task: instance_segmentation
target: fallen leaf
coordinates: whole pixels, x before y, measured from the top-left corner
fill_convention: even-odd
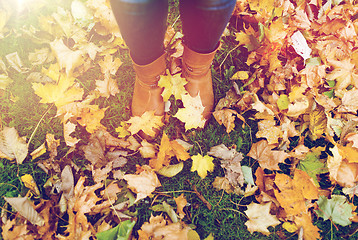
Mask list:
[[[39,157],[45,153],[46,153],[47,150],[46,149],[45,143],[42,144],[36,149],[32,152],[30,154],[33,160],[34,159],[35,159]]]
[[[132,231],[133,228],[136,222],[134,220],[133,222],[130,220],[125,220],[127,221],[123,221],[115,227],[108,230],[107,231],[99,232],[96,234],[96,238],[99,240],[111,240],[130,239]]]
[[[318,208],[319,209],[314,211],[317,213],[317,216],[322,218],[325,220],[331,219],[333,222],[342,226],[347,226],[351,224],[352,222],[348,219],[354,216],[353,215],[352,211],[353,212],[355,208],[354,205],[348,203],[346,197],[341,195],[332,195],[330,200],[326,198],[328,197],[322,196],[321,195],[317,202]]]
[[[289,155],[290,154],[283,152],[285,151],[281,151],[271,150],[276,146],[272,145],[269,145],[267,141],[266,140],[262,140],[258,142],[253,144],[250,150],[250,152],[246,155],[253,158],[257,160],[262,168],[266,168],[272,170],[280,170],[278,164],[284,162],[284,161]]]
[[[160,76],[160,80],[158,82],[158,86],[164,88],[163,92],[162,93],[163,99],[165,102],[168,101],[171,95],[174,95],[175,99],[182,99],[182,95],[188,94],[184,86],[188,83],[187,82],[186,79],[181,77],[181,73],[178,73],[174,75],[171,75],[167,69],[166,75],[162,75]]]
[[[200,154],[198,154],[191,157],[193,161],[191,169],[192,172],[197,171],[199,176],[203,179],[207,176],[207,172],[211,172],[215,169],[214,168],[213,158],[207,155],[203,156]]]
[[[148,196],[154,191],[156,187],[160,187],[161,185],[155,173],[149,166],[145,165],[141,167],[143,171],[138,174],[127,174],[123,176],[123,180],[124,178],[126,180],[128,184],[128,188],[129,188],[134,191],[137,195],[135,202],[136,202],[147,197]]]
[[[109,74],[115,75],[118,69],[122,64],[122,61],[118,58],[113,59],[113,56],[111,55],[106,55],[103,60],[98,61],[98,65],[99,64],[101,68],[101,72],[107,77],[105,78],[109,78]]]
[[[234,187],[230,184],[229,180],[225,177],[216,177],[212,184],[214,188],[218,189],[219,190],[223,190],[229,194],[233,192],[234,192]]]
[[[187,205],[187,201],[183,193],[178,197],[174,198],[175,201],[177,206],[177,213],[179,214],[179,218],[182,219],[183,219],[185,215],[185,211],[184,213],[183,208]]]
[[[22,176],[21,175],[21,180],[24,184],[26,188],[28,188],[37,196],[41,195],[40,194],[40,192],[35,181],[31,175],[30,174],[26,174]]]
[[[206,122],[206,121],[203,117],[204,108],[201,101],[200,95],[199,93],[196,97],[192,97],[188,94],[184,94],[183,96],[182,94],[182,100],[184,107],[185,108],[180,108],[176,114],[173,116],[179,119],[181,121],[185,123],[185,130],[187,130],[195,128],[203,128]]]
[[[182,171],[184,166],[183,162],[180,162],[180,163],[172,165],[165,166],[163,167],[159,170],[156,172],[159,174],[166,177],[172,177],[176,175]]]
[[[96,90],[99,92],[100,96],[108,98],[112,95],[113,96],[115,96],[118,92],[119,94],[119,89],[116,81],[108,75],[105,75],[105,77],[103,81],[101,80],[96,80]]]
[[[309,128],[312,134],[313,141],[320,137],[326,132],[327,132],[327,118],[325,113],[325,109],[321,106],[320,105],[316,105],[316,108],[311,111],[309,117],[310,115],[310,121]]]
[[[157,151],[154,145],[150,143],[146,142],[148,141],[144,139],[141,143],[141,147],[138,149],[140,153],[143,158],[155,158]]]
[[[131,134],[135,134],[142,130],[144,133],[152,137],[154,137],[156,134],[155,130],[152,129],[159,129],[163,124],[162,120],[162,116],[156,116],[154,115],[154,111],[149,111],[151,112],[146,112],[141,116],[134,116],[130,118],[126,123],[131,124],[128,130]]]
[[[247,210],[245,211],[244,211],[248,218],[249,219],[245,224],[251,234],[256,231],[259,232],[263,233],[265,235],[269,235],[270,233],[268,229],[266,229],[270,226],[274,226],[273,227],[281,223],[276,217],[270,214],[271,202],[264,204],[259,204],[252,202],[247,206]]]
[[[299,216],[295,216],[294,222],[298,228],[302,228],[303,230],[303,238],[309,240],[316,240],[321,238],[319,233],[320,229],[317,226],[313,225],[311,216],[308,214],[303,214]]]
[[[28,153],[28,146],[26,142],[25,137],[19,137],[18,133],[15,128],[3,127],[3,128],[0,132],[0,152],[2,152],[6,157],[7,158],[11,160],[16,159],[17,164],[22,164],[22,163],[25,159]]]
[[[33,224],[39,226],[43,226],[44,224],[44,220],[38,213],[34,208],[32,204],[28,198],[26,197],[4,197],[5,201],[9,203],[19,214],[28,220]]]
[[[11,78],[4,74],[0,74],[0,90],[4,90],[14,81]]]

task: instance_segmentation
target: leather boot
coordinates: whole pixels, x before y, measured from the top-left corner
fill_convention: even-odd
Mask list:
[[[183,72],[183,76],[188,82],[185,86],[186,89],[192,97],[196,97],[199,93],[203,106],[205,107],[203,114],[204,119],[209,119],[213,110],[214,98],[212,83],[211,65],[216,52],[219,49],[220,45],[219,43],[218,46],[215,50],[210,53],[198,53],[192,50],[185,45],[184,46],[182,70]]]
[[[133,94],[132,105],[131,110],[132,116],[142,116],[143,113],[147,111],[155,111],[155,115],[160,116],[164,115],[164,102],[161,94],[164,89],[158,86],[158,82],[160,78],[160,75],[164,73],[166,68],[166,54],[163,54],[158,58],[151,63],[144,65],[138,65],[133,60],[133,67],[135,71],[136,75],[135,84]]]

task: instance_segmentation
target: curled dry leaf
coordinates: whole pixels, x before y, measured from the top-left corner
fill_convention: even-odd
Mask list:
[[[22,176],[21,175],[21,179],[24,184],[26,188],[28,188],[37,196],[41,195],[40,194],[40,192],[35,181],[31,175],[30,174],[26,174]]]
[[[187,201],[183,193],[178,197],[174,198],[175,201],[177,206],[177,213],[179,214],[179,218],[182,219],[183,219],[185,215],[185,211],[184,213],[183,208],[186,206],[187,202]]]

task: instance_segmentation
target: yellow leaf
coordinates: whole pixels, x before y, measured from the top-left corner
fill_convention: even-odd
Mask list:
[[[345,146],[337,145],[344,157],[345,158],[351,163],[358,163],[358,151],[354,148],[349,146]]]
[[[41,145],[31,153],[30,154],[32,157],[32,159],[36,159],[37,158],[45,153],[46,153],[47,149],[46,151],[45,143],[44,143]]]
[[[90,105],[91,108],[86,108],[82,109],[81,114],[77,116],[76,120],[80,125],[84,126],[89,133],[93,133],[96,129],[101,128],[105,128],[100,122],[104,117],[106,111],[108,107],[107,108],[99,109],[98,105]]]
[[[172,177],[176,175],[181,172],[184,166],[183,162],[180,162],[180,163],[172,165],[162,167],[157,173],[163,176],[168,177]]]
[[[184,107],[185,108],[180,108],[176,114],[173,116],[179,119],[181,121],[185,123],[185,129],[187,130],[195,128],[203,128],[205,125],[206,120],[203,118],[203,114],[204,108],[202,104],[201,99],[199,93],[196,97],[192,97],[188,94],[184,94],[186,95],[182,95],[182,99]]]
[[[235,73],[231,78],[231,80],[245,80],[249,78],[248,72],[246,71],[239,71]]]
[[[118,134],[119,139],[120,138],[123,138],[130,135],[130,132],[127,131],[128,126],[126,126],[127,124],[123,121],[121,121],[120,126],[115,129],[115,130]]]
[[[282,225],[283,228],[289,232],[292,233],[296,232],[298,230],[297,226],[293,223],[289,222],[284,222]]]
[[[38,196],[40,195],[40,191],[39,190],[36,183],[33,178],[30,174],[26,174],[22,176],[21,175],[21,179],[24,184],[26,188],[28,188],[34,193]]]
[[[152,129],[159,129],[163,124],[162,120],[162,116],[156,116],[154,115],[154,111],[149,111],[144,113],[141,117],[137,116],[131,117],[127,122],[127,123],[132,125],[128,128],[128,131],[132,133],[130,134],[135,134],[139,132],[141,130],[146,134],[152,137],[156,136],[156,132]]]
[[[96,80],[96,90],[99,91],[99,95],[102,97],[104,97],[109,98],[111,95],[114,96],[119,92],[118,86],[116,81],[108,75],[105,75],[105,79],[103,81],[101,80]]]
[[[36,94],[41,98],[40,103],[55,103],[56,107],[60,107],[69,103],[79,100],[81,100],[84,92],[82,88],[80,88],[77,84],[73,84],[73,78],[67,78],[64,74],[59,75],[59,79],[57,84],[49,83],[44,84],[38,83],[32,83],[32,86]]]
[[[8,76],[4,74],[0,74],[0,90],[4,90],[6,89],[8,85],[12,83],[12,79],[8,77]]]
[[[196,155],[191,157],[193,161],[191,169],[192,172],[197,171],[199,176],[203,179],[204,178],[207,176],[207,172],[211,172],[215,169],[214,168],[213,158],[207,155],[203,156],[199,154]]]
[[[179,218],[181,219],[184,218],[185,214],[185,211],[184,213],[183,208],[186,206],[187,202],[187,201],[183,193],[178,197],[174,198],[175,201],[177,206],[177,213],[179,214]]]
[[[256,137],[259,138],[266,138],[268,142],[268,144],[273,144],[278,143],[278,139],[282,138],[283,137],[283,133],[281,129],[279,127],[275,126],[276,124],[275,120],[263,120],[258,123],[258,127],[259,131],[256,133]]]
[[[158,86],[163,87],[164,89],[162,93],[163,99],[164,101],[168,101],[171,95],[174,95],[175,99],[182,99],[182,95],[186,94],[187,92],[185,88],[184,87],[187,83],[186,79],[181,77],[181,73],[176,74],[174,75],[170,75],[169,70],[167,70],[167,75],[161,75],[158,84]]]
[[[312,134],[314,140],[322,136],[322,134],[326,132],[327,128],[327,116],[326,116],[324,107],[321,106],[317,104],[315,109],[310,112],[310,121],[309,128]]]

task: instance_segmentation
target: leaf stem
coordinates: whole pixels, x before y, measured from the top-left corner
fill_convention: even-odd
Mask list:
[[[28,148],[30,144],[30,143],[32,140],[36,132],[39,127],[40,124],[46,115],[51,109],[54,105],[54,104],[53,102],[42,116],[41,118],[37,124],[29,139],[27,146]]]

